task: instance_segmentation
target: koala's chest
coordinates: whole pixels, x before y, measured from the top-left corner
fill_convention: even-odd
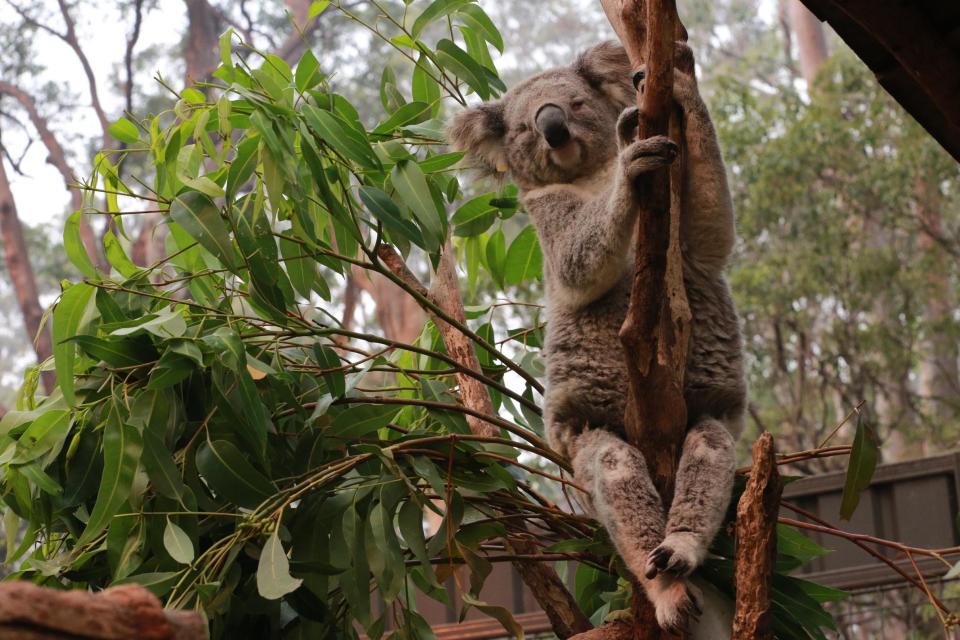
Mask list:
[[[567,308],[548,305],[549,310],[546,347],[549,358],[572,352],[584,353],[609,354],[613,348],[616,360],[622,360],[619,350],[620,346],[618,335],[619,329],[625,319],[630,297],[631,279],[626,271],[624,275],[614,288],[601,298],[586,306],[575,310]]]

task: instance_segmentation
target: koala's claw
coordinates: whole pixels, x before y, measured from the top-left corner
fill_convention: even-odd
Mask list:
[[[676,634],[687,633],[702,614],[699,590],[685,579],[672,579],[666,586],[659,590],[654,600],[657,621],[660,627],[666,631]]]
[[[679,577],[687,576],[701,563],[703,554],[701,546],[695,538],[689,533],[675,533],[670,535],[656,548],[649,553],[644,576],[652,580],[658,573],[664,573]]]
[[[645,66],[641,66],[641,67],[634,71],[632,75],[632,80],[635,90],[640,90],[640,86],[643,82],[645,80],[646,72]]]

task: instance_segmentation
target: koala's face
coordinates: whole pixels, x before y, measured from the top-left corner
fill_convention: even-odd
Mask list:
[[[522,189],[575,180],[602,167],[616,152],[615,124],[619,113],[632,101],[635,94],[630,83],[630,64],[622,47],[612,43],[604,43],[584,52],[572,66],[553,69],[532,77],[513,88],[499,101],[485,103],[458,114],[449,128],[449,137],[455,147],[465,152],[485,172],[509,172]]]

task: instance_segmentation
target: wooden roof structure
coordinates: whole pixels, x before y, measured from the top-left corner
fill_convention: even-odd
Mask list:
[[[801,0],[811,12],[831,27],[873,71],[881,85],[960,163],[960,0]]]

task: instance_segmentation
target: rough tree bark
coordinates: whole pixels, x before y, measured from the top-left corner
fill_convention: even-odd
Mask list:
[[[92,640],[117,640],[131,638],[146,640],[203,640],[208,637],[206,623],[200,615],[191,611],[165,610],[157,597],[141,586],[130,584],[114,587],[98,593],[75,590],[65,591],[43,588],[26,581],[17,581],[0,585],[0,637],[9,640],[47,640],[75,638],[86,638]]]
[[[592,625],[553,568],[546,564],[522,562],[514,562],[514,567],[550,620],[554,633],[561,638],[568,638],[578,633],[591,629]],[[378,256],[393,274],[397,276],[459,323],[466,325],[465,312],[456,274],[452,245],[447,241],[433,281],[429,290],[416,278],[393,248],[387,245],[380,245]],[[476,372],[482,371],[471,340],[454,326],[431,314],[431,318],[440,331],[449,355],[462,366]],[[488,390],[481,382],[465,374],[456,375],[463,405],[489,415],[495,415]],[[500,428],[474,417],[469,417],[468,422],[473,433],[482,436],[500,436]],[[539,551],[535,543],[525,540],[511,539],[505,541],[509,551],[518,554],[534,554]]]
[[[736,604],[732,640],[772,640],[773,634],[770,594],[770,580],[775,569],[776,547],[776,525],[782,486],[778,471],[773,438],[766,431],[754,442],[752,465],[750,476],[737,508],[735,566]]]
[[[52,340],[49,328],[40,329],[43,314],[35,278],[13,196],[3,163],[0,161],[0,234],[3,240],[4,255],[8,271],[23,318],[26,332],[33,346],[39,363],[52,355]],[[55,382],[55,374],[51,371],[44,371],[41,376],[46,393],[52,392]]]
[[[629,441],[643,452],[654,483],[666,508],[671,504],[677,463],[686,428],[687,413],[682,391],[690,323],[690,313],[684,287],[679,243],[681,156],[671,169],[646,174],[637,186],[642,195],[636,235],[636,257],[633,286],[626,320],[620,332],[629,375],[629,386],[625,424]],[[672,133],[678,145],[683,141],[676,126],[669,126],[675,108],[672,98],[675,40],[685,38],[685,31],[677,16],[675,0],[601,0],[606,14],[626,49],[634,69],[645,64],[646,76],[643,92],[637,95],[640,114],[639,139]],[[636,638],[652,639],[671,637],[657,626],[652,608],[638,584],[634,586],[634,634]]]
[[[800,0],[789,0],[789,8],[790,24],[796,39],[801,72],[808,86],[812,87],[817,74],[829,55],[824,29],[820,20],[809,11]]]

